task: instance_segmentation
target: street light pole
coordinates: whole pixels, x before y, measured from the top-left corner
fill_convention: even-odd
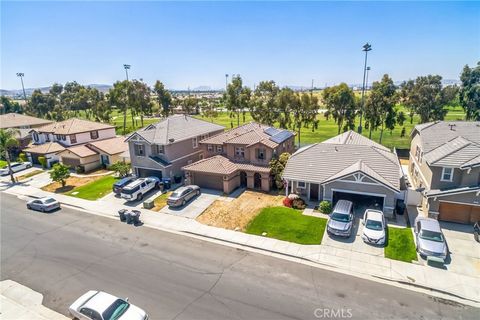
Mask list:
[[[26,94],[24,86],[23,77],[24,77],[24,73],[16,73],[17,76],[20,77],[21,81],[22,87],[25,103],[27,102]]]
[[[362,51],[366,52],[365,53],[364,71],[363,78],[362,92],[361,101],[360,120],[360,123],[358,129],[358,133],[362,134],[362,122],[364,107],[365,84],[367,68],[367,59],[368,51],[372,50],[370,43],[366,43],[363,47]]]
[[[229,75],[227,74],[225,74],[225,91],[227,91],[228,83],[228,79]]]
[[[366,89],[364,90],[368,90],[368,82],[369,72],[371,69],[369,66],[365,69],[367,70],[366,75],[366,82],[365,87]]]
[[[126,73],[126,78],[127,82],[129,81],[128,74],[128,70],[130,69],[131,65],[127,64],[125,64],[123,65]]]

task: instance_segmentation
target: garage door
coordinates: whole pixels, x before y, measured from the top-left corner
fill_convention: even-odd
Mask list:
[[[136,168],[136,172],[138,177],[144,177],[153,176],[162,179],[162,171],[158,170],[145,169],[141,168]]]
[[[439,220],[446,221],[462,223],[473,223],[480,220],[480,206],[477,206],[461,204],[445,202],[440,202],[439,213]]]
[[[195,173],[194,180],[194,184],[195,184],[202,188],[205,188],[217,190],[223,190],[223,176],[216,175],[212,175],[197,173]]]
[[[335,204],[339,199],[351,201],[354,205],[354,209],[356,213],[363,213],[367,208],[379,210],[383,210],[384,201],[384,197],[383,197],[353,193],[341,192],[334,191],[333,196],[333,203]]]

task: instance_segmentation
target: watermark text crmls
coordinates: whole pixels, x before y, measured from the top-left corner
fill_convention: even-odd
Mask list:
[[[352,309],[348,308],[317,308],[314,310],[314,314],[315,318],[320,319],[349,319],[353,317]]]

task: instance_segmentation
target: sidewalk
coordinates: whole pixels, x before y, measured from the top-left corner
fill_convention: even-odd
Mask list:
[[[43,295],[31,289],[11,280],[5,280],[0,283],[0,319],[5,320],[31,319],[46,320],[67,320],[68,318],[42,305]]]
[[[141,220],[146,226],[163,230],[209,238],[245,247],[266,251],[270,254],[277,254],[323,265],[339,271],[370,278],[378,278],[403,284],[407,284],[426,289],[432,289],[441,293],[446,293],[475,302],[480,304],[480,274],[476,277],[456,273],[449,271],[412,263],[407,263],[388,259],[366,253],[323,245],[302,245],[264,237],[204,225],[193,219],[141,209]],[[63,204],[69,205],[86,211],[92,214],[118,219],[117,211],[125,206],[104,200],[90,201],[62,195],[54,194],[29,186],[16,185],[8,187],[5,192],[21,196],[32,197],[53,196]]]

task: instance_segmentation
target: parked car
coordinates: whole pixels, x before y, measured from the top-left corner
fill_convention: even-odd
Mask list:
[[[13,162],[12,164],[11,162],[11,168],[14,174],[15,173],[24,170],[33,166],[32,165],[30,162],[25,162],[21,163],[17,162]],[[0,169],[0,175],[4,176],[9,174],[9,170],[8,165]]]
[[[140,308],[128,302],[128,298],[122,299],[116,297],[108,293],[100,291],[90,290],[75,301],[69,308],[69,312],[71,316],[77,319],[100,320],[144,320],[148,319],[148,314]]]
[[[474,225],[474,239],[478,242],[480,242],[480,221],[477,221]]]
[[[332,212],[329,216],[327,224],[327,232],[332,235],[340,236],[345,237],[350,237],[351,233],[352,233],[354,217],[353,216],[353,203],[349,201],[345,200],[339,200],[336,204]]]
[[[127,176],[129,177],[125,177],[119,180],[113,184],[112,189],[115,195],[116,195],[120,196],[121,194],[122,189],[130,183],[134,181],[136,178],[133,176]]]
[[[26,205],[28,209],[41,211],[42,212],[47,212],[55,210],[60,208],[60,202],[55,199],[51,197],[43,197],[45,198],[36,199],[28,201]]]
[[[147,177],[145,178],[141,178],[134,181],[123,187],[121,193],[121,197],[129,201],[139,200],[143,199],[143,196],[151,190],[155,188],[160,188],[160,179],[157,177]]]
[[[446,242],[438,221],[432,218],[418,217],[415,220],[415,225],[414,229],[416,240],[417,250],[422,258],[433,261],[441,262],[443,263],[447,257],[448,250]]]
[[[364,226],[361,236],[364,242],[372,244],[384,245],[386,240],[386,221],[383,212],[378,210],[367,209],[364,214],[363,221],[362,223]]]
[[[179,188],[172,193],[167,200],[167,204],[172,207],[176,207],[185,205],[192,198],[201,194],[200,187],[195,185],[187,185],[189,186],[181,187]]]

